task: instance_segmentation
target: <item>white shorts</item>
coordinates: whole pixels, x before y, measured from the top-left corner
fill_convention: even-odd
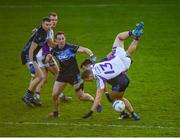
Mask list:
[[[45,57],[43,56],[39,57],[35,57],[37,58],[37,62],[40,68],[45,68],[50,66],[49,63],[44,64],[42,61]]]
[[[127,70],[128,70],[131,64],[131,60],[130,57],[129,57],[124,49],[120,47],[116,47],[115,56],[119,57],[120,59],[123,63],[126,69]]]
[[[124,43],[120,40],[118,34],[115,39],[113,44],[113,48],[112,53],[114,52],[114,55],[120,57],[120,58],[125,66],[126,70],[128,70],[131,64],[131,59],[130,58],[124,49]]]

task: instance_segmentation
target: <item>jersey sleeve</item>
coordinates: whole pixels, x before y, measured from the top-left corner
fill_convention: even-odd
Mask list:
[[[106,84],[106,81],[102,79],[102,78],[98,76],[97,79],[97,87],[100,89],[104,89]]]
[[[74,53],[76,53],[79,47],[79,46],[73,44],[69,44],[69,46],[70,50]]]
[[[41,35],[37,32],[34,37],[33,40],[33,42],[37,43],[39,46],[39,44],[42,40]]]

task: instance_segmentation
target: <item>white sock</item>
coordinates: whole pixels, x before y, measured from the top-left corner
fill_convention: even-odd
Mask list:
[[[59,96],[60,98],[64,96],[63,91]]]

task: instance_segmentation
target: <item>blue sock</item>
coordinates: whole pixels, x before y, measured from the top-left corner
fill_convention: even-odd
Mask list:
[[[132,31],[129,31],[129,36],[132,36]]]

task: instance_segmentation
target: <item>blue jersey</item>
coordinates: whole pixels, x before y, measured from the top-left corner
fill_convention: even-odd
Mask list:
[[[52,55],[56,57],[56,58],[59,62],[61,68],[61,72],[64,73],[68,73],[66,74],[73,73],[78,73],[80,72],[78,66],[77,61],[75,55],[75,54],[77,51],[79,47],[79,46],[74,45],[69,43],[65,43],[65,46],[63,48],[59,48],[57,45],[56,47],[52,49]]]
[[[37,31],[32,34],[28,42],[24,48],[23,51],[25,54],[29,54],[29,50],[33,41],[34,42],[37,44],[38,44],[38,46],[35,50],[34,53],[34,57],[36,55],[41,48],[47,41],[47,35],[48,33],[41,27],[39,27]]]

